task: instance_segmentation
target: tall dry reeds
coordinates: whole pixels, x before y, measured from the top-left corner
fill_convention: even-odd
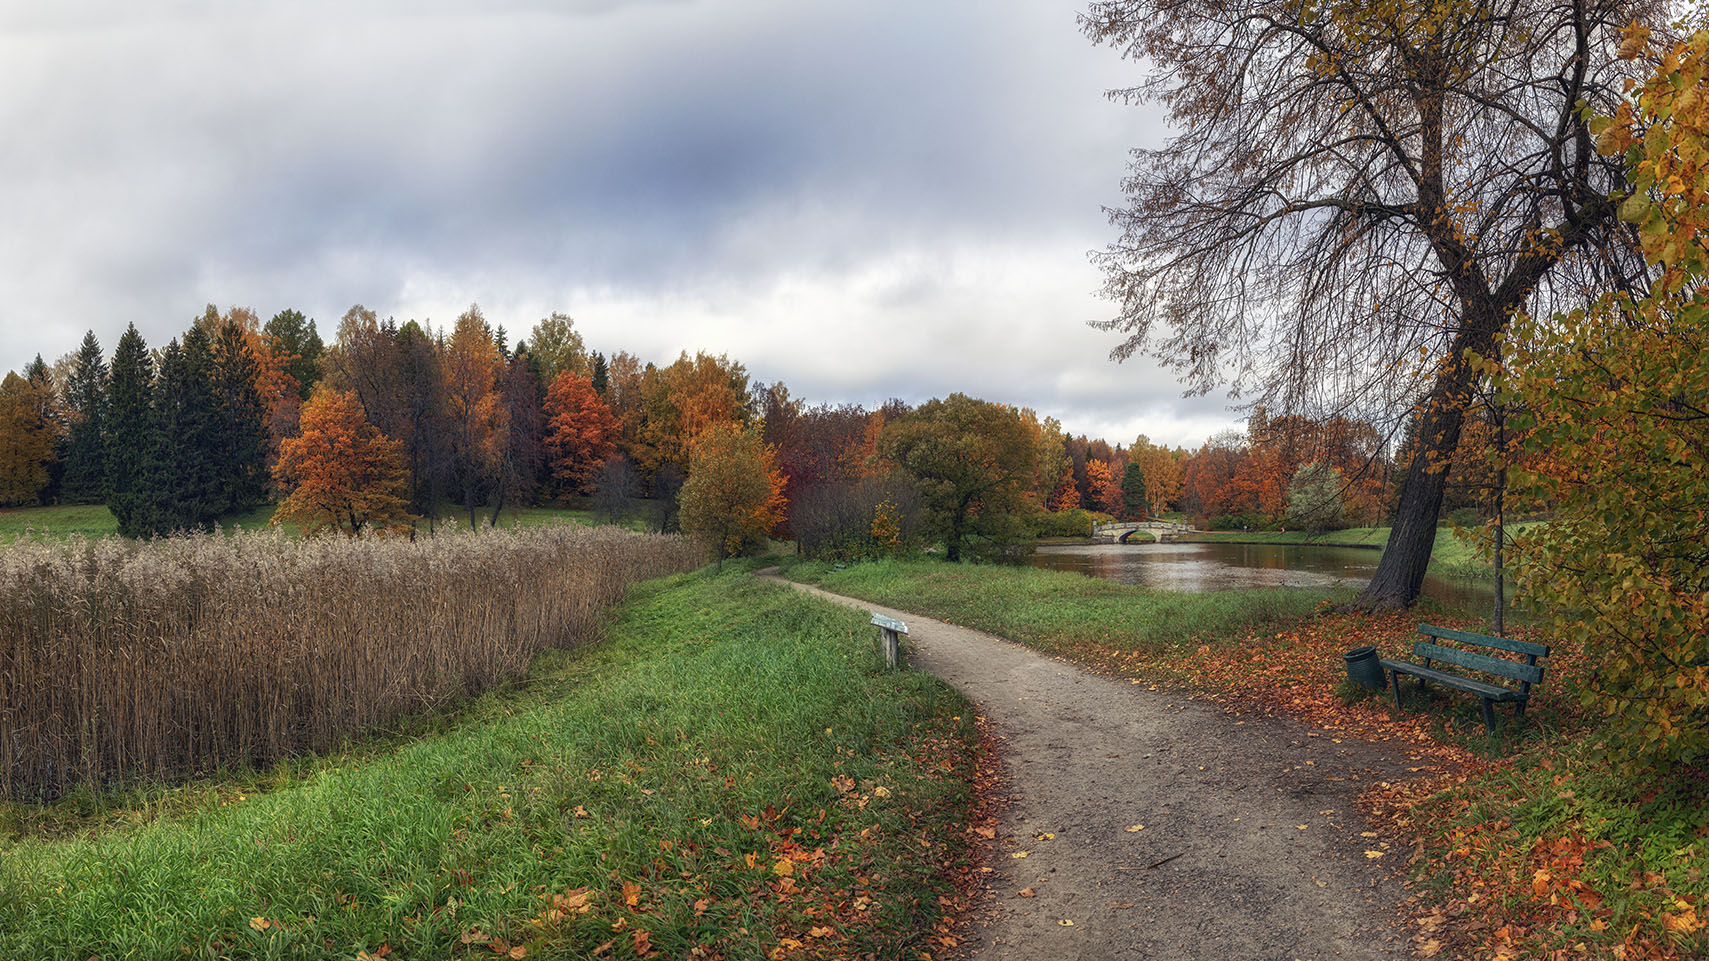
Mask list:
[[[555,527],[428,537],[290,540],[276,533],[186,537],[143,543],[117,539],[23,542],[0,549],[0,798],[51,798],[78,784],[98,786],[133,777],[170,777],[244,762],[262,764],[296,753],[329,749],[342,738],[524,672],[538,651],[583,642],[633,582],[695,567],[702,557],[681,538],[639,535],[610,528]]]

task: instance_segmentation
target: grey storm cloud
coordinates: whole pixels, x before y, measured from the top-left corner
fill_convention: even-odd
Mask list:
[[[1132,82],[1136,68],[1079,36],[1076,4],[1050,0],[786,3],[745,0],[297,3],[67,3],[0,9],[0,210],[0,366],[67,353],[90,327],[108,348],[128,321],[156,344],[174,335],[207,303],[305,310],[328,332],[353,302],[401,317],[448,319],[474,300],[516,335],[553,309],[571,312],[593,345],[666,361],[682,349],[727,352],[813,401],[921,399],[958,390],[1035,408],[1077,431],[1194,442],[1234,420],[1221,400],[1183,400],[1173,379],[1150,362],[1109,363],[1115,336],[1085,327],[1110,313],[1085,254],[1112,237],[1099,206],[1116,202],[1127,149],[1162,136],[1157,115],[1104,100],[1104,89]]]

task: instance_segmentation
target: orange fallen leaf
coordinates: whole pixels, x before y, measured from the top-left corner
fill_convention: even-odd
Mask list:
[[[638,899],[642,889],[639,885],[632,882],[625,881],[622,885],[622,894],[624,902],[627,906],[633,907],[638,905]]]
[[[257,931],[264,931],[271,926],[272,922],[263,917],[251,917],[248,923],[251,928]]]
[[[1018,893],[1018,896],[1022,898],[1032,898],[1036,897],[1036,890],[1032,887],[1022,888]]]
[[[637,955],[644,957],[651,953],[650,938],[649,933],[643,930],[635,930],[632,935],[635,951]]]
[[[524,946],[518,945],[510,948],[506,955],[514,961],[519,961],[527,955],[527,951]]]

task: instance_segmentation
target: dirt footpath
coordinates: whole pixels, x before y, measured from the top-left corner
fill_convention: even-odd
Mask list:
[[[1403,891],[1366,852],[1381,849],[1364,831],[1352,799],[1372,781],[1404,776],[1400,759],[1371,744],[1315,736],[1303,725],[1257,718],[1237,719],[1208,704],[1090,673],[991,635],[796,584],[799,590],[906,621],[916,652],[911,663],[951,683],[977,703],[1004,743],[1007,774],[1014,798],[1004,818],[993,860],[993,897],[970,934],[976,959],[1216,959],[1220,961],[1316,961],[1407,957],[1406,939],[1391,921]]]

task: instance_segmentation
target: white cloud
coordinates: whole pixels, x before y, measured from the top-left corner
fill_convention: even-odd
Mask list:
[[[1233,420],[1219,400],[1183,400],[1173,379],[1148,362],[1109,363],[1114,336],[1084,326],[1110,313],[1084,255],[1113,236],[1098,207],[1116,201],[1127,147],[1157,139],[1156,114],[1106,103],[1101,91],[1130,81],[1132,68],[1078,35],[1073,3],[869,0],[796,5],[750,0],[302,3],[53,4],[0,11],[0,125],[13,134],[0,149],[0,368],[71,351],[87,327],[110,349],[127,321],[157,344],[180,331],[206,302],[309,312],[329,335],[345,308],[358,301],[384,314],[447,321],[474,300],[515,336],[553,309],[573,313],[594,345],[666,361],[682,348],[727,353],[812,401],[920,400],[959,390],[1038,409],[1076,432],[1192,443]]]

